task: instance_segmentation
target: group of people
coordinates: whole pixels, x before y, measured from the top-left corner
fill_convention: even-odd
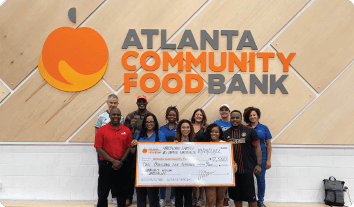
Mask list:
[[[196,109],[189,120],[185,119],[179,120],[179,112],[176,106],[167,107],[165,118],[168,123],[160,127],[155,115],[147,110],[148,99],[143,95],[138,95],[136,103],[139,109],[128,114],[125,119],[118,107],[119,98],[112,93],[107,100],[108,109],[97,116],[95,127],[96,131],[94,146],[98,154],[99,173],[98,184],[98,200],[95,205],[99,207],[108,207],[107,199],[110,191],[112,195],[112,202],[120,207],[131,205],[135,188],[136,190],[138,207],[146,207],[148,197],[150,207],[165,207],[166,187],[135,187],[136,161],[136,147],[139,142],[233,142],[233,152],[235,179],[235,186],[231,187],[171,187],[171,207],[180,207],[203,206],[204,192],[206,196],[206,207],[221,207],[228,204],[230,197],[234,202],[236,207],[242,207],[242,201],[247,201],[250,207],[264,206],[265,180],[265,171],[271,167],[271,136],[268,127],[259,123],[261,115],[259,108],[249,107],[244,110],[243,116],[240,110],[230,110],[229,104],[220,105],[219,112],[221,118],[208,125],[206,115],[203,109]],[[249,125],[242,125],[242,116],[244,121]]]

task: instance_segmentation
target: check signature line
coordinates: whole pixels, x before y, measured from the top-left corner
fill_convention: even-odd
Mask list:
[[[199,170],[198,176],[198,180],[200,180],[214,173],[215,171],[210,172],[203,170]]]

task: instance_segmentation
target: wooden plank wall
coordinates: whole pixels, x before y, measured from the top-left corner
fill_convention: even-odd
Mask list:
[[[354,27],[351,25],[354,20],[353,4],[349,1],[341,1],[323,0],[316,1],[298,18],[271,44],[277,50],[286,53],[293,52],[297,53],[296,57],[291,64],[299,73],[317,92],[321,92],[353,59],[354,49]]]
[[[241,50],[235,50],[238,44],[245,29],[246,30],[250,30],[259,50],[297,13],[309,0],[292,1],[292,0],[279,1],[275,0],[267,1],[248,1],[238,0],[234,1],[230,0],[223,0],[219,1],[212,1],[185,29],[193,30],[195,39],[198,44],[200,43],[200,30],[205,30],[211,35],[213,34],[212,30],[220,30],[219,32],[219,50],[214,50],[208,43],[205,52],[215,52],[215,65],[220,66],[221,52],[234,52],[238,55],[242,52],[257,52],[257,50],[253,50],[249,47],[246,47]],[[198,65],[195,70],[208,82],[208,74],[222,74],[225,76],[226,82],[234,75],[226,70],[220,72],[213,72],[207,66],[207,72],[201,72],[200,65]],[[227,50],[227,37],[220,34],[221,30],[238,30],[240,35],[233,37],[232,46],[232,50]],[[190,47],[185,47],[184,49],[178,51],[191,52],[196,58],[202,50],[194,50]],[[172,41],[178,44],[181,38],[183,33],[181,33]],[[237,66],[235,66],[235,72],[237,72]]]
[[[302,82],[291,70],[289,73],[282,72],[283,68],[282,64],[279,59],[274,58],[269,61],[269,74],[275,74],[277,79],[282,75],[288,75],[288,78],[285,79],[284,84],[289,94],[285,95],[281,93],[279,89],[277,90],[275,94],[263,94],[257,87],[255,94],[242,94],[241,92],[237,92],[232,95],[224,93],[216,97],[205,109],[210,124],[215,120],[220,118],[218,110],[221,105],[225,103],[229,105],[232,110],[236,109],[243,112],[246,107],[253,106],[259,108],[261,111],[261,117],[260,122],[268,126],[273,136],[279,133],[279,131],[285,127],[291,120],[295,116],[313,99],[315,98],[315,94],[307,87]],[[250,74],[255,74],[259,80],[262,80],[262,75],[268,73],[264,73],[260,70],[256,70],[256,72],[254,73],[247,72],[241,73],[246,87],[249,93]],[[256,68],[262,68],[262,60],[257,58]],[[265,51],[272,52],[268,47]]]
[[[354,77],[354,65],[353,65],[337,80],[297,119],[275,140],[275,143],[298,144],[324,144],[328,145],[341,144],[354,144],[354,121],[352,118],[354,114],[353,106],[354,102],[354,82],[352,81]]]
[[[63,92],[53,87],[46,82],[37,71],[33,76],[20,87],[0,108],[1,119],[0,120],[0,141],[48,141],[53,142],[60,141],[64,141],[84,122],[93,114],[111,92],[109,88],[101,81],[98,84],[86,91],[73,93]]]
[[[96,0],[88,2],[79,0],[69,1],[6,1],[0,8],[0,77],[6,85],[0,83],[0,141],[33,142],[65,142],[72,136],[71,142],[94,142],[94,124],[98,110],[105,102],[108,94],[115,93],[120,97],[119,106],[125,116],[137,108],[135,104],[137,95],[146,94],[149,103],[147,108],[158,116],[160,125],[165,123],[164,116],[166,108],[171,105],[176,105],[181,113],[180,117],[189,119],[195,109],[204,107],[210,124],[219,117],[218,109],[221,104],[226,103],[233,109],[241,110],[250,105],[260,108],[262,112],[261,122],[269,127],[273,136],[278,135],[274,143],[279,144],[353,144],[351,127],[354,123],[350,118],[354,113],[353,105],[354,99],[353,91],[354,65],[334,80],[354,59],[354,31],[352,24],[354,17],[354,7],[348,0],[316,0],[306,7],[310,0],[271,0],[267,1],[249,0],[211,0],[182,1],[164,0],[140,1]],[[155,93],[147,94],[141,90],[139,84],[128,93],[120,89],[123,84],[123,73],[129,72],[122,67],[121,60],[123,53],[129,50],[136,50],[140,55],[146,50],[146,35],[140,35],[141,29],[166,29],[169,38],[187,22],[186,27],[170,42],[178,44],[185,29],[191,29],[199,46],[200,40],[200,30],[206,30],[211,35],[213,30],[219,30],[219,51],[214,51],[208,44],[206,50],[193,50],[187,46],[183,50],[167,51],[173,56],[178,52],[192,52],[196,57],[202,52],[215,52],[215,65],[220,65],[220,52],[230,52],[226,47],[226,36],[220,36],[220,30],[239,30],[239,35],[233,38],[233,52],[252,52],[249,48],[239,51],[235,50],[244,30],[251,30],[259,51],[282,52],[287,56],[291,51],[297,53],[291,64],[290,73],[283,73],[281,64],[277,57],[270,60],[269,74],[276,74],[277,78],[284,74],[289,75],[284,84],[290,94],[263,94],[257,89],[256,94],[226,93],[218,95],[208,94],[207,75],[214,73],[207,68],[208,72],[200,72],[200,66],[194,67],[192,72],[178,71],[176,66],[170,67],[168,73],[176,72],[184,79],[185,73],[199,73],[206,82],[202,90],[196,94],[186,94],[183,87],[181,91],[175,94],[168,93],[161,88]],[[109,64],[103,79],[97,85],[83,92],[71,93],[60,91],[47,84],[36,70],[22,85],[18,86],[36,67],[45,38],[56,28],[64,26],[77,27],[90,16],[82,26],[91,27],[100,33],[106,41],[109,51]],[[122,50],[122,44],[129,29],[136,29],[144,49],[137,49],[133,46]],[[67,13],[70,7],[77,7],[77,24],[71,23],[67,17]],[[153,51],[158,51],[161,45],[161,31],[153,40]],[[256,76],[261,77],[262,62],[259,58],[256,62]],[[221,71],[228,81],[237,72],[237,66],[234,72]],[[247,88],[249,84],[249,72],[241,72]],[[130,58],[128,63],[137,65],[137,72],[140,66],[139,59]],[[160,68],[154,72],[162,79],[167,73]],[[138,74],[139,78],[148,72],[141,69]],[[151,86],[154,82],[149,79],[146,85]],[[300,10],[304,11],[293,20]],[[175,82],[171,80],[170,87],[174,86]]]
[[[192,113],[189,108],[190,104],[197,108],[201,108],[205,102],[206,102],[213,97],[206,94],[208,88],[204,86],[201,92],[194,94],[186,94],[184,85],[179,93],[172,94],[166,92],[162,87],[156,92],[152,94],[147,94],[141,90],[139,80],[136,87],[132,87],[130,93],[125,93],[122,91],[118,94],[119,100],[119,104],[118,106],[121,110],[123,115],[125,116],[129,113],[134,111],[138,109],[136,102],[136,97],[141,94],[146,94],[148,101],[147,109],[151,112],[155,114],[157,118],[160,126],[166,124],[165,117],[166,108],[172,105],[175,106],[179,109],[180,116],[180,120],[184,118],[189,119]],[[77,135],[70,140],[70,142],[94,142],[94,132],[95,116],[89,123],[84,126]],[[167,74],[172,73],[176,73],[181,76],[182,80],[185,81],[185,74],[188,74],[188,72],[177,72],[177,64],[172,68],[170,64],[168,71],[162,71],[162,66],[154,72],[161,79]],[[148,79],[146,82],[147,87],[151,87],[154,85],[154,81],[152,79]],[[138,79],[148,72],[143,70],[138,73]],[[170,87],[175,87],[176,83],[175,81],[171,81],[169,84]],[[168,53],[173,57],[176,55],[173,51]],[[196,87],[197,82],[192,82],[192,87]],[[107,109],[106,107],[99,112],[101,112]]]
[[[144,51],[160,49],[161,44],[161,31],[153,40],[153,49],[147,49],[147,40],[146,35],[141,35],[141,29],[166,29],[168,38],[174,34],[207,0],[197,0],[193,1],[185,0],[178,1],[170,0],[161,1],[161,0],[142,1],[138,0],[131,0],[127,1],[109,1],[84,25],[93,28],[101,34],[107,43],[109,51],[109,63],[104,78],[110,85],[110,86],[116,90],[123,84],[123,76],[120,75],[122,71],[127,72],[123,67],[121,63],[121,58],[124,53],[129,50],[136,50],[141,55]],[[128,49],[122,49],[123,43],[129,29],[135,29],[140,38],[141,43],[144,49],[136,49],[136,47],[128,47]],[[140,67],[139,58],[130,58],[129,63],[137,65],[137,69]]]
[[[48,35],[54,30],[59,27],[67,26],[75,28],[87,18],[104,0],[97,0],[87,1],[83,0],[61,1],[55,1],[37,0],[35,1],[6,1],[0,8],[0,77],[9,87],[13,89],[32,71],[37,67],[43,44]],[[77,11],[76,23],[72,23],[67,16],[68,11],[71,7],[75,7]]]
[[[10,93],[10,92],[6,87],[5,85],[0,82],[0,104],[2,100],[3,102],[3,98],[4,100]]]

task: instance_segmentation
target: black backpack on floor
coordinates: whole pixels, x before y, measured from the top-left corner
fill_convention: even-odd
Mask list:
[[[344,206],[344,183],[346,182],[337,180],[332,176],[328,178],[330,179],[323,179],[325,191],[325,198],[324,200],[326,205],[335,206]]]

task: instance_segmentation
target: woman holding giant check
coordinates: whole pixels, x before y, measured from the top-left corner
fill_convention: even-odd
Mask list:
[[[159,127],[157,119],[155,115],[153,114],[146,114],[144,117],[142,124],[142,130],[138,132],[137,136],[136,136],[135,140],[133,140],[131,144],[132,148],[132,152],[135,153],[136,151],[135,145],[136,146],[138,142],[166,142],[166,140],[165,136],[163,132],[159,130]],[[146,196],[150,197],[149,198],[149,201],[150,207],[159,207],[159,187],[136,187],[137,197],[137,207],[146,207]]]
[[[224,196],[227,190],[227,186],[213,186],[209,187],[205,187],[206,195],[206,207],[214,207],[214,203],[216,207],[223,207]],[[211,142],[226,142],[222,140],[224,135],[223,134],[222,128],[216,124],[212,124],[207,127],[206,132],[206,141]],[[238,171],[237,170],[237,165],[234,161],[234,172]]]
[[[194,129],[192,124],[189,120],[183,119],[178,123],[176,131],[175,141],[178,142],[193,142],[194,134]],[[184,207],[192,207],[192,195],[193,187],[175,187],[176,201],[176,207],[183,207],[183,199],[184,201]]]
[[[191,122],[194,128],[195,135],[194,138],[194,142],[204,142],[206,141],[205,132],[207,125],[207,120],[206,115],[203,109],[200,108],[195,110],[191,118]],[[199,197],[197,201],[197,192],[198,188],[196,187],[194,187],[193,192],[193,206],[199,206],[197,207],[203,206],[203,198],[205,190],[205,188],[203,187],[199,187]]]

